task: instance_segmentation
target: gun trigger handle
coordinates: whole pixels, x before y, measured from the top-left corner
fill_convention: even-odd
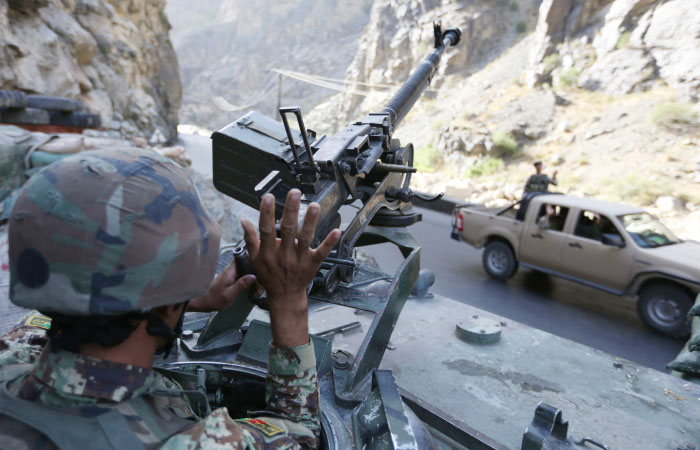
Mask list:
[[[236,247],[233,251],[233,255],[238,277],[250,274],[254,274],[253,266],[244,243]],[[256,292],[258,286],[252,286],[248,291],[249,300],[254,304],[264,310],[268,310],[267,299],[264,289],[259,296]]]

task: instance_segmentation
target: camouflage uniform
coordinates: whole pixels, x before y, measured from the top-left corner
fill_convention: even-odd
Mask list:
[[[529,177],[526,183],[524,190],[524,193],[535,192],[548,192],[548,188],[549,184],[558,185],[557,179],[553,179],[548,176],[544,174],[534,174]]]
[[[235,420],[230,418],[225,407],[217,409],[203,419],[196,416],[187,400],[180,396],[154,396],[155,391],[176,391],[180,388],[175,382],[155,371],[134,366],[106,361],[61,350],[57,351],[41,350],[46,341],[43,330],[23,324],[0,339],[0,360],[3,372],[16,370],[20,373],[8,386],[8,392],[13,396],[53,408],[61,408],[75,415],[88,414],[93,415],[115,410],[128,419],[129,426],[145,448],[180,449],[203,449],[215,447],[223,450],[269,448],[280,449],[315,448],[318,444],[320,426],[319,417],[319,401],[313,348],[312,344],[291,348],[278,348],[271,345],[266,391],[267,416]],[[58,448],[38,431],[9,417],[0,415],[0,440],[2,448],[47,450]],[[178,428],[175,434],[167,433]]]
[[[220,229],[201,204],[195,188],[184,171],[172,161],[146,149],[111,149],[77,154],[50,165],[27,182],[11,211],[9,237],[10,299],[20,306],[76,316],[116,316],[149,311],[158,306],[180,303],[205,293],[216,270]],[[184,390],[179,384],[155,370],[107,361],[50,347],[40,319],[16,328],[0,340],[0,447],[16,449],[46,449],[74,447],[77,442],[116,448],[302,448],[318,446],[320,425],[318,391],[313,344],[290,348],[270,347],[266,388],[267,409],[260,418],[232,420],[224,407],[204,417],[197,416],[192,406],[198,393]],[[55,417],[37,424],[37,417]]]

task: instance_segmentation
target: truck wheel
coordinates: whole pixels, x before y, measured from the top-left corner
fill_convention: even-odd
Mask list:
[[[690,321],[687,314],[692,304],[691,296],[680,287],[670,284],[654,284],[643,289],[640,293],[637,305],[638,314],[644,323],[650,328],[662,334],[676,338],[687,338],[690,334]]]
[[[513,253],[509,245],[501,241],[492,241],[485,246],[482,258],[482,263],[487,273],[492,277],[499,280],[506,280],[515,274],[517,267],[517,262]]]

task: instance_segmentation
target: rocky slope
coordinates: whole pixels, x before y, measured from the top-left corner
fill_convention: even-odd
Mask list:
[[[416,188],[428,191],[446,191],[449,195],[469,201],[502,204],[518,198],[535,160],[544,160],[547,172],[559,170],[560,190],[577,195],[589,195],[643,206],[658,214],[682,237],[700,239],[700,185],[699,132],[700,2],[696,0],[544,0],[540,2],[417,1],[408,6],[377,0],[356,56],[348,72],[349,79],[397,82],[406,77],[409,69],[423,55],[418,43],[417,23],[425,38],[429,31],[429,22],[437,18],[468,30],[461,49],[441,70],[441,76],[433,83],[438,92],[422,97],[395,135],[417,146],[416,165],[422,170],[413,180]],[[340,118],[323,132],[328,132],[362,112],[380,108],[391,93],[376,93],[364,98],[340,94],[319,106],[306,121],[311,124],[328,115]]]
[[[93,111],[102,115],[102,123],[122,137],[144,136],[158,140],[167,140],[175,137],[181,98],[181,89],[177,59],[168,36],[170,26],[164,14],[165,0],[143,1],[127,0],[11,0],[0,2],[0,89],[14,89],[37,94],[63,96],[82,100]]]
[[[173,39],[180,63],[184,92],[180,122],[215,129],[226,125],[252,109],[274,117],[278,99],[279,75],[270,70],[274,68],[292,70],[330,77],[342,78],[357,49],[357,40],[368,20],[371,0],[339,0],[327,1],[299,0],[280,2],[272,0],[249,1],[239,0],[207,0],[194,5],[188,0],[169,0],[166,10],[173,25]],[[286,78],[282,81],[281,100],[283,105],[300,105],[305,112],[334,92]]]
[[[442,59],[438,74],[432,85],[433,90],[452,85],[449,81],[463,78],[499,53],[518,37],[513,25],[528,12],[520,8],[518,2],[480,0],[456,1],[420,0],[409,2],[399,2],[388,0],[374,0],[369,22],[360,41],[358,51],[346,73],[346,79],[359,82],[400,84],[408,77],[411,71],[431,50],[433,39],[432,22],[441,20],[445,26],[461,28],[463,35],[458,49],[448,49]],[[368,96],[363,96],[347,93],[337,95],[317,107],[310,116],[309,122],[316,124],[317,129],[324,132],[330,132],[370,111],[377,110],[390,98],[393,90],[372,90]],[[426,97],[435,97],[435,92],[427,92]]]

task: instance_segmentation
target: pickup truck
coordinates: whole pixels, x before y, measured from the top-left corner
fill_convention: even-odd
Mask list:
[[[686,338],[690,331],[690,322],[687,316],[693,299],[700,291],[700,243],[680,240],[655,218],[640,208],[588,198],[582,198],[558,194],[534,193],[505,208],[489,208],[477,205],[457,205],[452,214],[452,238],[463,241],[477,248],[483,248],[482,263],[487,273],[495,279],[506,280],[514,275],[520,266],[540,271],[617,295],[635,298],[638,313],[643,322],[653,330],[672,337]]]

